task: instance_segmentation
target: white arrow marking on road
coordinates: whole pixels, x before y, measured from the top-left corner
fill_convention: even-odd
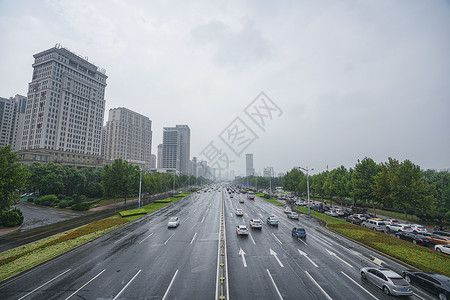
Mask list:
[[[327,249],[325,250],[329,253],[328,254],[335,257],[350,267],[354,268],[353,267],[353,266],[348,263],[338,256],[333,252]]]
[[[306,253],[298,249],[298,250],[300,254],[301,255],[306,257],[304,258],[307,258],[311,263],[312,264],[316,267],[318,267],[318,265],[308,257]]]
[[[258,215],[262,218],[263,218],[263,215],[259,213]]]
[[[283,243],[276,237],[274,233],[272,233],[272,234],[277,241],[279,243],[281,244],[279,245],[283,245]]]
[[[248,217],[248,215],[249,214],[245,213],[245,216]]]
[[[383,265],[381,264],[385,262],[377,258],[375,258],[374,257],[373,262],[381,267]]]
[[[273,255],[281,267],[284,267],[284,265],[283,265],[278,257],[276,252],[270,248],[270,255]]]
[[[241,249],[243,248],[240,248],[239,255],[241,255],[242,259],[242,260],[244,267],[247,267],[247,265],[245,257],[246,253]]]

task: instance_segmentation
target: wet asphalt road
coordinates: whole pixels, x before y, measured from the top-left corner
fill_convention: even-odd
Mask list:
[[[217,286],[217,275],[219,220],[222,192],[212,190],[192,195],[117,230],[10,280],[0,284],[0,299],[218,299]],[[230,199],[228,193],[223,193],[226,238],[229,299],[395,299],[372,285],[361,281],[359,271],[360,267],[381,264],[401,273],[404,267],[330,232],[306,216],[301,216],[300,222],[287,219],[281,208],[259,198],[239,203],[239,199],[246,196],[239,194]],[[236,236],[235,225],[248,223],[251,218],[259,217],[264,220],[271,214],[277,215],[281,224],[275,228],[264,223],[262,231],[251,230],[248,237]],[[296,239],[290,235],[291,228],[300,225],[306,228],[308,236],[304,242]],[[167,221],[170,216],[179,216],[182,224],[176,229],[167,229]],[[410,299],[433,299],[428,295],[414,288],[416,295]],[[235,215],[236,208],[243,208],[245,214],[241,218]]]

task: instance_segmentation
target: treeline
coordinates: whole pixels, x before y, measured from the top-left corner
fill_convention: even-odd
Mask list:
[[[282,178],[280,177],[271,177],[273,178],[258,176],[247,176],[249,177],[244,177],[238,178],[233,181],[233,184],[236,184],[242,186],[246,183],[251,187],[259,189],[268,189],[271,183],[271,185],[273,189],[278,186],[282,186]]]
[[[400,210],[405,214],[405,220],[408,215],[413,213],[424,220],[441,222],[445,220],[450,223],[450,173],[446,171],[440,171],[430,170],[422,171],[419,166],[408,160],[401,162],[390,157],[387,162],[377,164],[370,158],[366,158],[357,162],[354,168],[345,169],[344,165],[332,170],[309,176],[310,193],[321,198],[339,200],[352,201],[354,206],[365,205]],[[293,169],[283,177],[283,188],[303,195],[307,194],[306,175],[298,169]]]

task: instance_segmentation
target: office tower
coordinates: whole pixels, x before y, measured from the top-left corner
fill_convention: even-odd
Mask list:
[[[14,96],[16,97],[11,97],[8,99],[0,97],[0,148],[11,144],[11,148],[16,151],[19,149],[23,126],[25,110],[27,99],[26,97],[19,95]]]
[[[157,166],[155,166],[159,169],[163,168],[162,167],[163,155],[163,144],[158,144],[157,149]]]
[[[33,71],[32,80],[29,84],[23,132],[20,147],[25,152],[21,159],[26,159],[24,155],[32,153],[43,161],[69,162],[74,165],[81,164],[95,164],[99,162],[101,151],[101,141],[105,102],[105,95],[106,79],[105,70],[101,69],[79,56],[56,44],[55,47],[41,52],[34,55]]]
[[[178,173],[185,175],[189,175],[190,147],[190,128],[186,125],[176,125],[176,127],[163,127],[163,150],[162,148],[163,155],[162,164],[162,168],[169,169],[174,169]]]
[[[147,117],[123,107],[115,108],[109,110],[108,120],[104,128],[104,159],[113,161],[118,158],[140,165],[146,168],[150,168],[152,159],[151,154],[152,137],[151,124],[151,120]]]
[[[155,154],[151,154],[151,164],[150,168],[154,169],[156,168],[156,164],[157,158]]]
[[[253,163],[253,154],[246,154],[246,176],[253,176],[255,171],[254,172]]]

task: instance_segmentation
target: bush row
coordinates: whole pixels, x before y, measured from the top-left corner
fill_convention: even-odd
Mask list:
[[[96,200],[89,202],[81,202],[81,200],[87,198],[82,195],[78,195],[73,198],[71,197],[65,197],[61,198],[62,195],[59,197],[55,195],[46,195],[39,198],[34,198],[34,203],[38,205],[49,206],[53,207],[57,206],[61,208],[71,207],[72,210],[81,211],[88,210],[93,202],[96,202],[100,200]]]
[[[13,209],[5,211],[0,212],[0,225],[2,225],[6,227],[12,227],[20,225],[23,223],[24,218],[21,211],[17,208],[13,208]]]

